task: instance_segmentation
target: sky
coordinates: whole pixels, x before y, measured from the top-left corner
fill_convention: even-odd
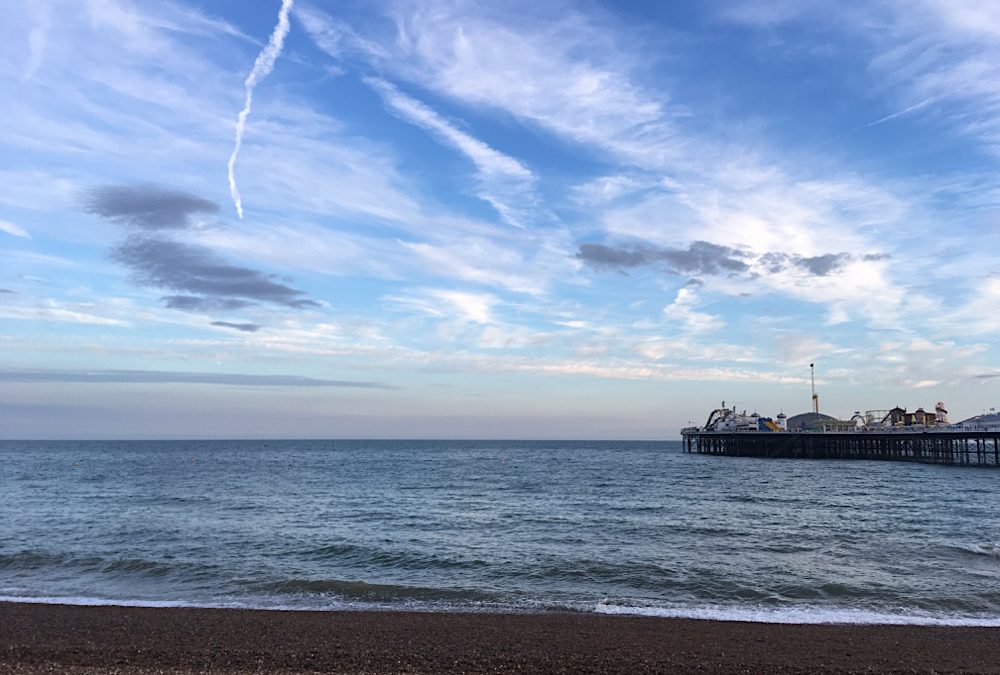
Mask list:
[[[810,409],[809,363],[815,363],[821,411],[845,418],[859,410],[945,405],[957,421],[1000,403],[1000,4],[968,0],[621,2],[415,2],[34,0],[0,5],[0,438],[394,437],[671,439],[722,403],[771,415]]]

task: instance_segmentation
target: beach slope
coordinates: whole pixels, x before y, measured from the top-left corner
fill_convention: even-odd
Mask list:
[[[396,612],[296,612],[214,609],[95,607],[34,604],[0,603],[0,673],[300,672],[387,673],[506,672],[837,673],[1000,673],[1000,629],[955,627],[784,625],[554,613],[528,614],[463,614]]]

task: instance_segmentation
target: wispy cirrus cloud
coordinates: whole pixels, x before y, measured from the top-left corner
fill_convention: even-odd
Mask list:
[[[534,174],[518,160],[498,151],[447,121],[426,105],[412,97],[403,93],[394,85],[380,78],[365,76],[364,81],[378,93],[392,110],[403,118],[430,131],[460,151],[470,159],[482,173],[488,176],[498,175],[525,180],[534,179]]]
[[[507,223],[524,228],[530,218],[529,208],[538,204],[533,189],[536,178],[532,171],[515,158],[500,152],[446,120],[422,102],[401,92],[396,86],[380,78],[365,76],[364,81],[379,94],[391,111],[405,120],[427,130],[447,144],[455,148],[472,161],[477,170],[477,178],[480,185],[478,195],[493,206]]]
[[[913,7],[904,2],[894,5],[896,11],[891,42],[880,41],[883,50],[872,59],[871,70],[892,86],[900,101],[917,110],[925,100],[927,113],[940,119],[959,132],[981,141],[992,154],[1000,155],[1000,60],[1000,21],[986,3],[948,2],[924,2],[921,11],[914,12]]]
[[[994,154],[1000,153],[1000,87],[996,84],[1000,79],[1000,15],[995,4],[968,0],[919,0],[915,2],[896,0],[884,3],[860,5],[817,0],[806,2],[787,2],[783,0],[758,0],[750,3],[730,3],[718,14],[724,20],[772,31],[788,26],[794,29],[812,25],[819,18],[826,26],[859,41],[853,53],[867,61],[866,77],[889,95],[874,103],[887,107],[888,112],[865,125],[870,127],[887,123],[905,115],[921,115],[937,124],[943,124],[960,133],[984,141],[987,149]]]
[[[505,111],[530,125],[578,143],[595,146],[631,163],[660,168],[678,157],[685,140],[676,130],[662,91],[654,94],[636,83],[629,73],[640,65],[630,57],[631,52],[615,42],[621,36],[606,28],[611,16],[597,17],[565,7],[547,12],[544,7],[535,7],[531,13],[491,11],[479,4],[435,2],[422,3],[418,12],[410,2],[394,5],[391,12],[397,27],[397,41],[389,48],[382,44],[372,49],[373,41],[358,35],[313,7],[306,11],[305,26],[319,47],[338,59],[350,50],[407,80],[473,107],[485,107]]]
[[[596,146],[628,162],[662,168],[683,146],[662,90],[655,96],[637,83],[631,72],[639,63],[630,61],[630,51],[614,43],[619,35],[599,23],[596,17],[564,7],[541,20],[532,13],[519,18],[492,16],[487,12],[470,12],[467,4],[433,3],[420,12],[408,12],[406,5],[399,5],[395,16],[401,37],[397,44],[403,56],[396,64],[399,72],[431,89],[471,105],[495,107],[539,127],[579,143]]]

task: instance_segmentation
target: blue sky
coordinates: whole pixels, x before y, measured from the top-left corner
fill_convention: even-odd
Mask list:
[[[968,1],[623,3],[323,2],[90,2],[5,2],[0,44],[0,431],[4,437],[458,437],[667,438],[723,401],[770,414],[809,409],[809,363],[816,362],[822,410],[843,417],[857,410],[946,403],[957,420],[997,405],[1000,320],[1000,5]],[[247,110],[239,152],[234,156],[240,110]]]

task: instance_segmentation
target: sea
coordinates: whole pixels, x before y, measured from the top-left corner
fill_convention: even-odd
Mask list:
[[[887,462],[738,458],[684,454],[680,442],[267,440],[263,441],[0,442],[0,600],[95,605],[227,607],[296,610],[405,610],[439,612],[575,612],[791,623],[922,624],[1000,626],[1000,472],[992,469]]]

